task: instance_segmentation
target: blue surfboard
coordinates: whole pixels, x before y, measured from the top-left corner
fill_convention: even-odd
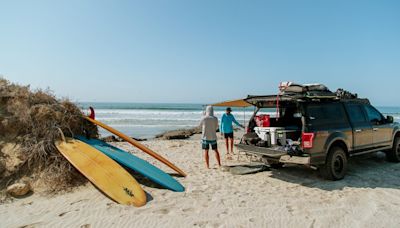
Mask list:
[[[168,189],[178,192],[182,192],[186,189],[176,180],[168,174],[149,163],[125,151],[111,145],[100,140],[96,139],[88,139],[83,136],[77,136],[76,138],[92,146],[108,156],[117,162],[123,165],[128,168],[137,172],[148,178],[158,184]]]

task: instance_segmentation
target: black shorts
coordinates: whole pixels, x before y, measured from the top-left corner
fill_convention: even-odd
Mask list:
[[[202,149],[205,150],[209,150],[211,144],[211,146],[212,150],[216,150],[217,148],[217,141],[215,140],[212,141],[208,140],[202,140]]]
[[[226,139],[230,138],[233,139],[234,137],[233,131],[232,133],[224,133],[225,140]]]

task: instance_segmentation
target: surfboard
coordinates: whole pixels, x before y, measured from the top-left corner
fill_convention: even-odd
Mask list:
[[[184,187],[180,183],[168,174],[154,166],[146,161],[141,159],[136,156],[125,151],[100,140],[96,139],[89,139],[83,136],[77,136],[76,138],[94,147],[98,150],[102,152],[117,162],[126,167],[141,174],[156,183],[168,189],[178,192],[184,192]]]
[[[145,193],[139,184],[126,170],[113,160],[101,152],[87,144],[75,139],[69,138],[64,141],[58,141],[54,143],[56,147],[67,160],[87,178],[104,193],[117,202],[126,205],[133,205],[139,207],[146,204],[146,195]]]
[[[84,117],[84,118],[93,123],[116,135],[144,152],[155,158],[180,174],[180,175],[185,177],[186,175],[183,171],[176,166],[165,158],[150,149],[142,144],[126,135],[111,127],[103,123],[85,116]]]

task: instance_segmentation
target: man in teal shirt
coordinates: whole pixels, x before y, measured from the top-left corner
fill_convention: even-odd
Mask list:
[[[226,113],[223,114],[221,120],[220,125],[220,129],[221,135],[223,135],[225,139],[226,146],[227,152],[227,157],[230,158],[229,147],[229,143],[230,145],[230,151],[233,156],[233,145],[234,141],[233,128],[233,123],[234,123],[238,126],[244,128],[244,126],[239,123],[232,114],[231,115],[232,110],[229,106],[226,110]],[[230,139],[230,143],[229,141]]]

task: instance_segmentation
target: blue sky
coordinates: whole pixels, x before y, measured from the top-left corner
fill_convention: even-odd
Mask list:
[[[333,89],[343,87],[370,98],[375,105],[400,105],[398,90],[400,82],[400,1],[339,1],[318,0],[312,1],[252,1],[212,0],[192,1],[188,0],[132,1],[17,1],[0,1],[0,74],[12,81],[42,88],[50,87],[58,96],[68,97],[75,101],[162,102],[188,102],[203,103],[243,97],[249,94],[265,94],[276,93],[279,82],[290,80],[302,83],[321,82]]]

